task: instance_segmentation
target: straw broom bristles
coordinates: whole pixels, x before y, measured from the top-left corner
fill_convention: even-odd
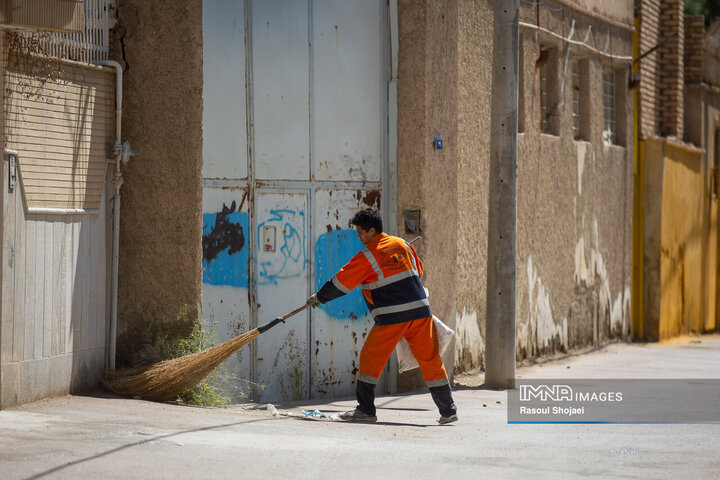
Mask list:
[[[186,390],[198,384],[216,368],[227,359],[241,348],[260,335],[260,331],[256,328],[230,340],[205,350],[174,359],[166,360],[150,366],[111,372],[112,378],[102,381],[103,385],[110,391],[118,395],[130,397],[137,397],[150,400],[167,400],[174,399]]]

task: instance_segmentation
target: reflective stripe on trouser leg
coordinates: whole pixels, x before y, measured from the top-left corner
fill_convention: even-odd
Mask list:
[[[438,387],[444,385],[449,385],[447,374],[440,355],[436,331],[432,317],[427,317],[412,322],[404,336],[405,337],[412,352],[417,361],[428,387]]]
[[[357,379],[358,381],[362,381],[369,384],[376,385],[378,381],[379,378],[370,377],[370,376],[358,373],[357,375]]]
[[[360,353],[359,366],[356,385],[356,395],[359,410],[369,415],[376,415],[376,409],[374,403],[375,394],[374,389],[389,357],[408,326],[407,322],[393,325],[373,326],[370,331]]]

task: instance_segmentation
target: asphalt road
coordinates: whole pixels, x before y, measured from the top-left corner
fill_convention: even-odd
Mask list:
[[[507,392],[482,389],[482,373],[458,376],[455,395],[461,421],[445,426],[436,425],[437,413],[428,393],[378,397],[378,423],[366,425],[304,418],[300,411],[318,409],[329,416],[354,408],[353,399],[275,405],[280,414],[274,417],[265,405],[241,405],[226,409],[210,409],[115,398],[107,396],[67,396],[0,412],[0,479],[193,479],[398,478],[426,479],[501,478],[665,478],[720,479],[720,424],[569,424],[512,425],[507,423]],[[519,369],[518,378],[720,378],[720,335],[686,338],[667,344],[612,344],[601,350]]]

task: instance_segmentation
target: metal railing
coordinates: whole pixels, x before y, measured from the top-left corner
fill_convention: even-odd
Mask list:
[[[109,56],[109,15],[113,1],[103,0],[84,0],[84,31],[76,33],[42,32],[34,31],[24,33],[29,37],[33,37],[41,47],[44,54],[54,58],[70,60],[86,63],[91,63],[101,60],[107,60]]]

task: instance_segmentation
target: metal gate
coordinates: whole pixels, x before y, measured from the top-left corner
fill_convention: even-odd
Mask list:
[[[358,209],[367,206],[382,207],[381,195],[388,159],[387,6],[382,0],[271,0],[238,2],[206,0],[203,4],[204,55],[204,115],[203,316],[221,342],[299,306],[362,247],[348,221]],[[268,401],[350,395],[360,347],[372,323],[359,291],[291,319],[266,333],[223,365],[218,380],[234,401]]]

